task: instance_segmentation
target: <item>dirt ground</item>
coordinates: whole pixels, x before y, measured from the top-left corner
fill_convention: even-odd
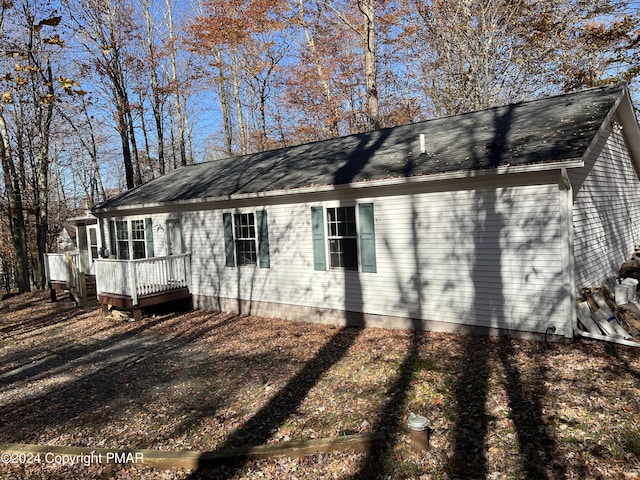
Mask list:
[[[45,293],[31,293],[0,301],[0,444],[22,443],[50,446],[216,452],[239,446],[272,444],[380,432],[388,439],[366,453],[345,452],[236,462],[200,471],[158,470],[140,463],[65,465],[55,461],[24,464],[2,457],[1,478],[110,478],[185,479],[190,478],[393,479],[640,479],[640,350],[593,341],[549,345],[508,339],[396,330],[343,328],[263,318],[197,311],[147,312],[142,321],[131,321],[126,317],[102,318],[97,308],[77,308],[67,299],[52,304]],[[428,451],[416,453],[411,449],[407,420],[411,411],[427,417],[432,425]]]

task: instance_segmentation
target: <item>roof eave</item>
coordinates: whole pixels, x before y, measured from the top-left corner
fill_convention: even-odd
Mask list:
[[[461,170],[424,175],[405,177],[398,177],[341,184],[314,185],[296,188],[233,194],[220,196],[165,202],[154,202],[105,208],[95,207],[91,212],[98,217],[107,217],[115,214],[132,215],[146,212],[150,210],[161,211],[178,207],[182,209],[195,210],[197,206],[224,202],[257,199],[272,199],[291,196],[373,188],[413,185],[440,181],[476,178],[497,175],[531,173],[569,168],[576,168],[584,166],[583,156],[577,158],[520,165],[505,165],[490,169],[474,170]]]
[[[616,105],[616,109],[624,130],[627,143],[630,150],[631,156],[639,172],[640,172],[640,129],[628,88],[625,87],[619,102]]]

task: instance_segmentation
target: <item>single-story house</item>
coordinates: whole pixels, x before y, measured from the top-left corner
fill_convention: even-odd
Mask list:
[[[614,275],[640,239],[640,132],[626,85],[603,87],[298,146],[186,166],[108,200],[92,209],[112,260],[100,260],[101,265],[118,262],[134,265],[146,259],[180,257],[180,266],[166,267],[160,281],[148,273],[123,272],[114,282],[173,284],[189,291],[195,307],[309,321],[372,326],[522,335],[551,334],[572,338],[576,324],[575,298],[581,287],[596,285]],[[99,302],[114,302],[101,287],[100,270],[96,269]]]

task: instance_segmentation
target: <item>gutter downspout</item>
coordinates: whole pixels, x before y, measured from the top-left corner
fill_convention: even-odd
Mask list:
[[[567,318],[565,319],[564,332],[565,339],[569,340],[573,339],[574,333],[577,329],[577,312],[576,307],[577,293],[575,279],[574,235],[573,216],[573,194],[572,185],[566,168],[560,169],[560,190],[564,192],[564,199],[560,201],[562,229],[562,241],[563,245],[562,250],[563,256],[562,263],[562,267],[564,275],[564,287],[567,292],[568,300],[565,300]]]

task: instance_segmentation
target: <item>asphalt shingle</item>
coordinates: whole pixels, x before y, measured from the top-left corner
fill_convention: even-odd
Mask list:
[[[97,206],[98,209],[224,197],[235,194],[264,192],[322,185],[337,185],[376,180],[495,168],[508,165],[548,164],[582,157],[624,87],[616,86],[599,88],[401,126],[281,149],[187,166],[128,191]],[[426,153],[420,153],[420,133],[426,136]]]

